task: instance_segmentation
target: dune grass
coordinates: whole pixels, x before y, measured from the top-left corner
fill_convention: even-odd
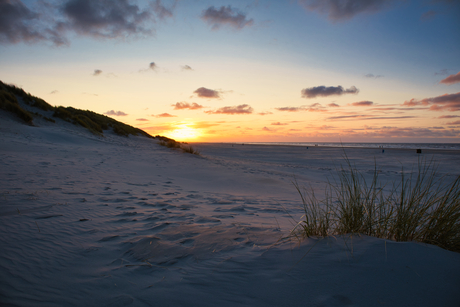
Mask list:
[[[199,151],[195,149],[191,146],[186,146],[186,145],[169,138],[162,136],[156,136],[155,138],[160,140],[159,144],[168,148],[175,149],[181,149],[184,153],[188,153],[200,156],[201,155]]]
[[[460,252],[460,176],[449,182],[443,177],[438,175],[436,165],[431,161],[419,161],[417,170],[409,175],[402,170],[400,181],[383,185],[379,179],[379,172],[376,165],[371,178],[367,178],[352,165],[345,156],[345,167],[341,166],[333,180],[327,182],[324,199],[318,199],[312,188],[301,188],[297,182],[293,182],[303,202],[304,215],[291,232],[291,235],[303,237],[317,236],[322,237],[345,234],[361,234],[398,241],[416,241],[436,245],[448,250]]]

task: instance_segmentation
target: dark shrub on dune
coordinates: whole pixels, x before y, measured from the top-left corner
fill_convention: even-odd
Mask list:
[[[16,115],[27,123],[32,125],[33,116],[28,112],[22,108],[20,106],[18,102],[16,97],[12,94],[3,89],[1,90],[0,91],[0,108],[15,114]]]

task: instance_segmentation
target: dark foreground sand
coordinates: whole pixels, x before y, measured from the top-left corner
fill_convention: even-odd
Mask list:
[[[300,199],[292,183],[295,178],[301,185],[310,186],[321,195],[327,178],[333,178],[335,170],[342,163],[343,149],[220,144],[195,144],[202,153],[201,157],[170,150],[144,138],[96,137],[76,127],[67,124],[31,127],[1,117],[0,126],[0,306],[327,306],[460,306],[460,255],[434,246],[414,243],[398,243],[362,236],[342,236],[321,240],[313,238],[298,244],[294,242],[274,245],[302,216]],[[381,179],[389,182],[399,179],[402,167],[407,171],[416,170],[418,159],[435,159],[441,175],[452,178],[460,173],[460,153],[451,151],[424,151],[421,156],[410,150],[345,149],[346,156],[364,173],[371,175],[376,162]]]

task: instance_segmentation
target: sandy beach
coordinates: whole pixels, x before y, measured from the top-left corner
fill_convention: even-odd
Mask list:
[[[338,236],[325,239],[313,238],[276,244],[302,217],[301,200],[292,182],[296,180],[301,186],[310,187],[321,196],[326,183],[343,161],[344,153],[362,173],[371,175],[376,164],[382,182],[399,180],[402,168],[409,173],[416,169],[419,158],[436,161],[440,175],[452,178],[460,174],[460,155],[459,151],[425,150],[421,155],[412,150],[396,149],[334,148],[203,143],[191,144],[202,153],[198,156],[160,146],[156,140],[140,137],[121,137],[107,133],[105,137],[95,136],[86,130],[62,121],[58,125],[42,122],[39,127],[26,126],[0,113],[0,305],[5,306],[406,306],[460,306],[460,254],[429,245],[410,242],[396,242],[364,236]]]

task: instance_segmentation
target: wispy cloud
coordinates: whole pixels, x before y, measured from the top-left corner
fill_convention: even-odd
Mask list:
[[[232,106],[228,106],[220,108],[214,111],[207,111],[204,113],[211,114],[226,114],[230,115],[241,114],[252,114],[253,112],[253,108],[246,104],[242,104],[244,105]]]
[[[129,115],[121,111],[117,111],[111,110],[109,111],[108,111],[102,114],[114,116],[125,116]]]
[[[186,70],[193,71],[193,69],[188,65],[183,65],[182,67],[181,65],[182,70]]]
[[[156,14],[158,18],[162,20],[168,18],[172,18],[173,16],[173,11],[176,5],[177,1],[174,1],[174,2],[170,8],[167,8],[167,7],[163,5],[161,0],[156,0],[150,4],[153,10]]]
[[[365,115],[360,115],[358,114],[354,115],[345,115],[328,117],[325,119],[334,121],[339,120],[354,120],[352,121],[361,120],[394,120],[405,119],[418,118],[415,116],[381,116]]]
[[[203,20],[209,24],[213,30],[218,30],[221,26],[226,25],[230,26],[236,29],[241,29],[247,26],[251,26],[254,22],[253,19],[247,19],[246,15],[237,9],[233,8],[229,5],[230,6],[223,6],[218,9],[212,6],[207,9],[203,11],[201,18]]]
[[[261,112],[256,114],[263,116],[273,114],[272,112]]]
[[[328,104],[328,107],[341,107],[337,104],[335,103],[332,103]]]
[[[296,112],[305,111],[305,108],[303,107],[282,107],[278,108],[275,108],[276,110],[286,112]]]
[[[328,87],[324,86],[318,86],[316,87],[306,88],[301,91],[301,94],[302,98],[306,98],[325,97],[335,95],[352,94],[356,94],[360,91],[354,86],[350,87],[349,89],[345,89],[341,86],[336,86],[338,87],[332,86]]]
[[[451,125],[460,125],[460,119],[459,121],[449,122],[446,124]]]
[[[334,21],[342,21],[351,19],[359,14],[367,14],[376,13],[385,9],[396,1],[390,0],[298,0],[299,3],[309,11],[315,11],[321,14],[327,15],[329,20]]]
[[[156,63],[154,62],[150,62],[148,65],[148,67],[144,69],[140,69],[139,72],[140,73],[145,73],[151,71],[157,71],[158,67]]]
[[[177,116],[169,114],[170,113],[164,113],[156,115],[151,115],[158,118],[166,118],[173,117],[177,117]]]
[[[270,124],[273,125],[278,126],[289,125],[287,123],[275,122]]]
[[[271,132],[275,130],[269,128],[265,126],[266,127],[264,127],[261,129],[262,131]]]
[[[98,75],[102,74],[102,70],[97,69],[95,70],[94,71],[92,75],[95,76],[100,76]]]
[[[446,84],[449,85],[460,82],[460,72],[456,73],[458,74],[454,74],[450,75],[446,78],[440,81],[440,83]]]
[[[430,98],[426,98],[421,100],[412,99],[404,102],[403,106],[417,106],[419,105],[430,106],[429,110],[436,111],[441,111],[445,110],[452,111],[460,111],[460,92],[452,94],[446,94],[439,96]]]
[[[196,103],[192,103],[192,104],[185,102],[178,102],[175,104],[171,104],[173,105],[175,110],[181,110],[186,109],[195,110],[204,108],[205,107]]]
[[[460,117],[459,115],[444,115],[437,117],[440,119],[445,119],[456,118]]]
[[[369,106],[373,105],[373,102],[371,101],[358,101],[360,102],[355,102],[350,105],[354,106]]]
[[[385,76],[381,75],[375,75],[370,73],[363,76],[366,78],[373,79],[383,78]]]
[[[56,90],[54,90],[49,93],[51,94],[56,94],[59,92]]]
[[[438,14],[437,12],[433,10],[430,10],[426,12],[421,15],[420,19],[423,21],[427,21],[432,19]]]
[[[449,74],[449,70],[447,69],[443,69],[438,72],[435,72],[434,75],[447,75]]]
[[[145,121],[143,122],[148,121],[150,120],[143,118],[139,118],[135,120],[138,121]]]
[[[220,98],[220,91],[210,89],[203,87],[201,87],[194,91],[194,92],[198,97],[203,98]]]

